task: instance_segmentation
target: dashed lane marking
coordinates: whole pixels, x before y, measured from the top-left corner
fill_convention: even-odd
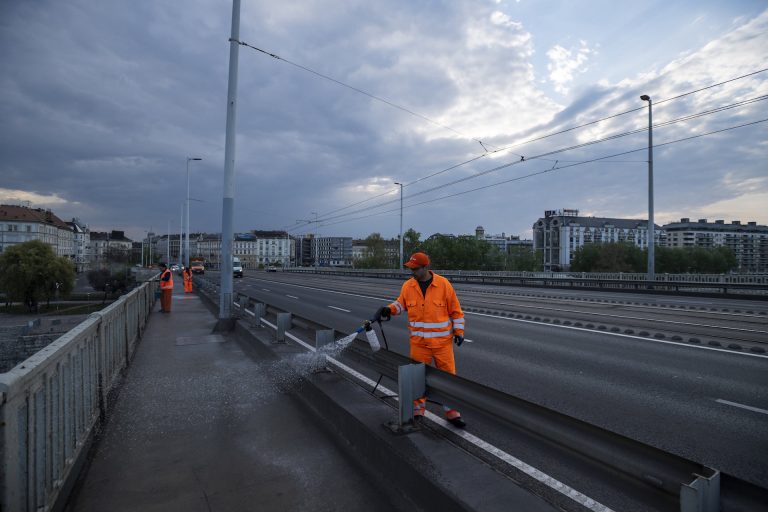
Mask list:
[[[768,415],[768,410],[763,409],[742,404],[722,399],[716,399],[715,401],[722,404],[731,406],[747,410],[764,414]]]
[[[351,313],[351,311],[349,310],[329,305],[329,306],[326,307],[333,309],[348,313]]]
[[[298,299],[298,297],[286,294],[287,297],[295,299]]]

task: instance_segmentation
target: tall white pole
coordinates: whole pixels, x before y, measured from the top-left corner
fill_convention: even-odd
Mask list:
[[[233,0],[230,45],[225,148],[225,159],[222,214],[221,252],[220,283],[220,300],[219,321],[228,321],[232,318],[233,278],[233,261],[232,256],[234,204],[234,180],[236,113],[239,45],[240,15],[240,0]]]
[[[179,206],[181,206],[180,222],[179,241],[179,257],[178,262],[180,269],[184,264],[182,248],[183,250],[183,237],[184,215],[184,202]]]
[[[166,261],[169,266],[170,266],[170,242],[171,238],[170,231],[170,220],[168,220],[167,223],[167,234],[166,238],[167,244],[167,254]]]
[[[400,186],[400,226],[399,261],[398,268],[402,268],[404,263],[403,244],[403,184],[395,181],[395,184]]]
[[[652,99],[647,95],[643,95],[640,99],[648,102],[649,109],[648,114],[649,114],[648,121],[649,125],[648,130],[649,139],[648,148],[648,209],[649,213],[648,226],[648,250],[647,279],[650,287],[655,279],[655,235],[654,212],[654,195],[653,172],[653,150],[652,127]]]
[[[189,162],[192,161],[199,161],[203,158],[195,157],[187,157],[186,159],[187,163],[186,167],[187,173],[187,183],[186,206],[186,228],[185,253],[185,263],[186,267],[189,267],[190,253],[189,243],[190,233],[190,221],[189,223],[190,211],[189,207],[190,199],[190,185]]]
[[[315,245],[315,268],[317,271],[319,264],[319,257],[320,253],[319,242],[319,237],[318,214],[317,212],[311,212],[315,217],[315,235],[314,239]]]

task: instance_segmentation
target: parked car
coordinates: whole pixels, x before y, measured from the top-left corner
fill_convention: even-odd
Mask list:
[[[193,274],[204,274],[205,270],[205,268],[204,261],[199,260],[195,260],[190,262],[190,268]]]
[[[173,272],[177,272],[181,269],[180,268],[178,264],[173,264],[170,266],[170,270]]]
[[[273,266],[268,266],[266,269],[267,272],[277,272],[277,268]]]

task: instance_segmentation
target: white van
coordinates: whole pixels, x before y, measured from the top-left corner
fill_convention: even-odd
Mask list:
[[[242,278],[243,276],[243,269],[240,261],[238,257],[233,257],[233,276]]]

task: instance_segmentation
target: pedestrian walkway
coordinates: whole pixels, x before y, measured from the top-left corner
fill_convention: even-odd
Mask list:
[[[119,392],[119,397],[67,507],[68,511],[269,511],[394,510],[386,495],[366,480],[360,466],[337,447],[332,437],[318,426],[318,420],[303,408],[283,383],[276,380],[271,360],[258,360],[249,349],[246,354],[234,336],[211,333],[217,319],[196,294],[184,294],[181,279],[175,279],[172,314],[160,314],[158,301]]]

